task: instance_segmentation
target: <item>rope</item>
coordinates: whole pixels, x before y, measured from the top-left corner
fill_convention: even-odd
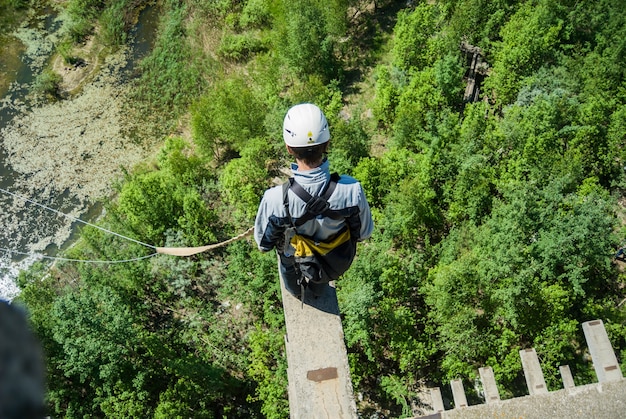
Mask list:
[[[248,236],[254,231],[254,227],[251,227],[243,233],[222,242],[210,245],[198,247],[157,247],[134,239],[112,231],[80,219],[64,213],[55,209],[4,189],[0,187],[0,192],[4,193],[52,212],[67,218],[75,222],[79,222],[118,237],[155,250],[157,251],[149,255],[129,259],[117,260],[87,260],[48,256],[42,254],[28,253],[2,248],[0,250],[9,253],[27,256],[33,256],[46,259],[61,261],[92,263],[123,263],[137,261],[149,258],[159,254],[163,254],[175,256],[189,256],[222,247]]]
[[[109,230],[72,216],[40,203],[34,201],[30,199],[11,192],[0,187],[0,191],[9,195],[45,209],[67,218],[73,221],[82,223],[105,232],[130,241],[144,246],[153,249],[157,248],[153,245],[147,244],[145,243],[120,234]]]
[[[210,245],[198,247],[156,247],[156,251],[160,254],[164,254],[176,256],[190,256],[195,254],[225,246],[233,242],[241,239],[245,237],[250,235],[254,231],[254,227],[250,227],[249,229],[242,233],[236,236],[222,242]]]
[[[47,256],[42,254],[34,253],[29,253],[12,250],[4,248],[0,248],[0,251],[4,251],[10,254],[16,254],[26,256],[32,256],[44,259],[60,261],[76,262],[93,263],[97,263],[110,264],[132,262],[141,260],[149,258],[158,254],[156,252],[148,255],[129,259],[117,260],[95,260],[75,259],[59,257]]]

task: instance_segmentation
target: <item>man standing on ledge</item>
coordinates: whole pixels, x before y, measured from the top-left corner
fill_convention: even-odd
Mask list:
[[[276,186],[266,191],[260,204],[256,218],[254,236],[260,250],[265,252],[275,248],[279,256],[279,268],[287,290],[296,297],[301,297],[301,282],[303,278],[301,270],[293,255],[293,247],[290,248],[291,238],[295,234],[308,238],[317,244],[337,242],[336,238],[349,230],[351,243],[356,247],[356,242],[370,238],[373,228],[373,223],[369,206],[361,186],[354,178],[343,175],[337,178],[332,177],[336,184],[332,193],[327,199],[330,211],[313,217],[308,213],[306,202],[291,188]],[[332,181],[328,162],[325,156],[329,145],[330,133],[326,117],[317,106],[309,103],[304,103],[291,107],[284,118],[283,135],[287,150],[297,161],[291,165],[294,183],[298,184],[312,197],[322,196]],[[308,287],[317,295],[321,294],[321,287],[326,284],[309,283]],[[349,265],[354,257],[354,252],[339,263]]]

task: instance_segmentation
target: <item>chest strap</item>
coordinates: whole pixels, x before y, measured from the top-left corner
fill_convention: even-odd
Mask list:
[[[308,221],[320,215],[335,219],[342,218],[337,211],[331,210],[328,201],[334,192],[340,177],[337,173],[333,173],[327,183],[318,196],[313,196],[306,191],[294,178],[290,178],[288,183],[285,184],[283,197],[284,199],[284,204],[288,214],[289,212],[288,196],[287,192],[289,188],[302,200],[306,203],[304,215],[298,219],[296,223],[291,222],[297,227],[301,226]]]

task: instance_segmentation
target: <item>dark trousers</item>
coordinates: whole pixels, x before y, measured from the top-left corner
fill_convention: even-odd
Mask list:
[[[282,252],[278,252],[280,261],[279,264],[279,268],[286,290],[296,297],[301,297],[301,287],[299,283],[302,275],[295,262],[294,257],[287,257]],[[316,296],[322,295],[323,289],[328,284],[318,284],[311,283],[307,284],[307,291],[309,290]]]

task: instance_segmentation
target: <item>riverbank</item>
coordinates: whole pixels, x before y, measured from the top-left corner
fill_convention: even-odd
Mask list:
[[[111,180],[120,174],[120,168],[128,168],[146,156],[143,148],[130,140],[124,133],[128,125],[124,118],[124,105],[127,94],[127,85],[120,83],[119,66],[125,64],[120,56],[111,56],[92,83],[85,86],[81,94],[73,98],[37,107],[15,118],[9,126],[3,130],[4,146],[7,153],[7,162],[14,171],[28,178],[26,190],[32,193],[44,189],[59,193],[68,193],[79,202],[84,203],[109,193]]]
[[[14,85],[11,93],[2,98],[1,107],[11,112],[0,130],[0,186],[12,192],[36,201],[77,218],[86,215],[98,200],[111,195],[112,185],[136,164],[144,160],[151,154],[151,142],[137,138],[137,123],[130,119],[129,81],[127,71],[130,62],[138,59],[130,47],[121,48],[113,53],[91,38],[79,47],[80,65],[66,66],[59,54],[49,59],[50,68],[62,77],[59,87],[62,99],[52,102],[41,102],[16,91],[29,92],[28,85],[20,86]],[[70,220],[40,209],[19,199],[3,194],[0,198],[0,222],[4,227],[0,248],[17,252],[0,254],[0,298],[11,299],[19,292],[14,282],[19,271],[33,262],[37,257],[23,258],[22,253],[54,253],[68,243],[76,228]],[[25,59],[32,63],[31,55],[41,57],[45,54],[33,43],[24,50],[31,52]],[[34,75],[43,68],[39,57],[36,66],[31,66]],[[133,139],[129,138],[128,132],[133,132]]]
[[[66,63],[61,54],[57,54],[53,57],[51,67],[53,72],[59,75],[61,80],[58,87],[60,97],[66,97],[76,95],[84,85],[92,79],[98,72],[101,64],[106,58],[105,47],[95,41],[95,36],[90,36],[83,45],[76,48],[73,52],[76,58],[75,62],[71,64]]]

